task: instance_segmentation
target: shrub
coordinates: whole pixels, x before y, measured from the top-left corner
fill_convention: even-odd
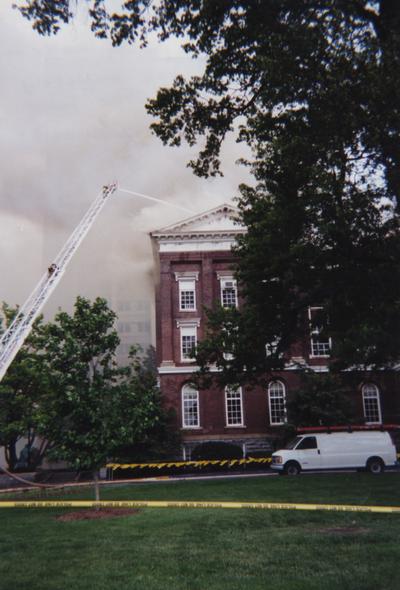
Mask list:
[[[216,441],[214,442],[208,442],[202,443],[195,447],[191,455],[192,460],[230,459],[239,459],[243,458],[243,452],[241,447],[233,444],[220,441]]]

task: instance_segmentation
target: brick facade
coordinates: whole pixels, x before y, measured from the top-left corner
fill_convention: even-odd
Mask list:
[[[231,221],[237,211],[228,204],[152,234],[159,270],[159,279],[156,291],[156,347],[161,390],[166,408],[173,408],[176,416],[176,428],[181,431],[184,458],[189,458],[191,449],[201,441],[222,440],[232,442],[242,446],[244,452],[270,449],[281,430],[280,425],[272,425],[268,391],[260,387],[241,387],[241,425],[231,426],[227,424],[226,392],[215,387],[198,392],[197,413],[194,417],[190,414],[193,404],[189,402],[189,418],[196,422],[195,426],[185,425],[183,417],[182,390],[189,381],[191,373],[196,367],[191,360],[182,358],[182,334],[196,334],[197,341],[203,337],[206,321],[204,307],[212,307],[215,301],[221,301],[221,279],[233,274],[235,261],[231,249],[236,235],[245,230]],[[309,337],[294,346],[290,352],[293,362],[288,361],[286,369],[275,377],[283,384],[286,399],[299,387],[300,375],[296,363],[304,363],[316,370],[326,371],[328,358],[312,358]],[[399,389],[399,372],[381,372],[374,375],[369,375],[367,381],[378,387],[382,422],[396,422],[400,420]],[[354,408],[361,423],[365,418],[361,387],[366,382],[365,375],[360,375],[358,390],[354,392]],[[189,304],[195,309],[180,309],[180,280],[195,288]]]

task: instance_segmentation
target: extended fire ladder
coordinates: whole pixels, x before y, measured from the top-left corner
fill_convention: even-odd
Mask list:
[[[113,183],[104,187],[90,207],[79,224],[75,229],[56,258],[19,311],[9,327],[2,336],[0,342],[0,382],[31,330],[34,322],[44,305],[62,277],[69,262],[90,229],[94,221],[111,195],[117,190],[117,183]]]

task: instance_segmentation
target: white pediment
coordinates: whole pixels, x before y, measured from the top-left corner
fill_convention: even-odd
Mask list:
[[[230,234],[243,232],[245,228],[237,221],[239,210],[235,207],[229,204],[223,204],[223,205],[184,220],[182,222],[165,227],[152,233],[153,237],[163,237],[175,235],[185,235],[185,236],[211,233]]]

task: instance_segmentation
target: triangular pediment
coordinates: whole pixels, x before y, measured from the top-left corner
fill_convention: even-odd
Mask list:
[[[229,204],[223,204],[213,209],[186,219],[181,222],[173,224],[151,233],[153,236],[158,237],[169,235],[173,235],[182,234],[182,235],[216,233],[239,233],[245,230],[243,225],[239,224],[238,219],[239,210],[235,207]]]

